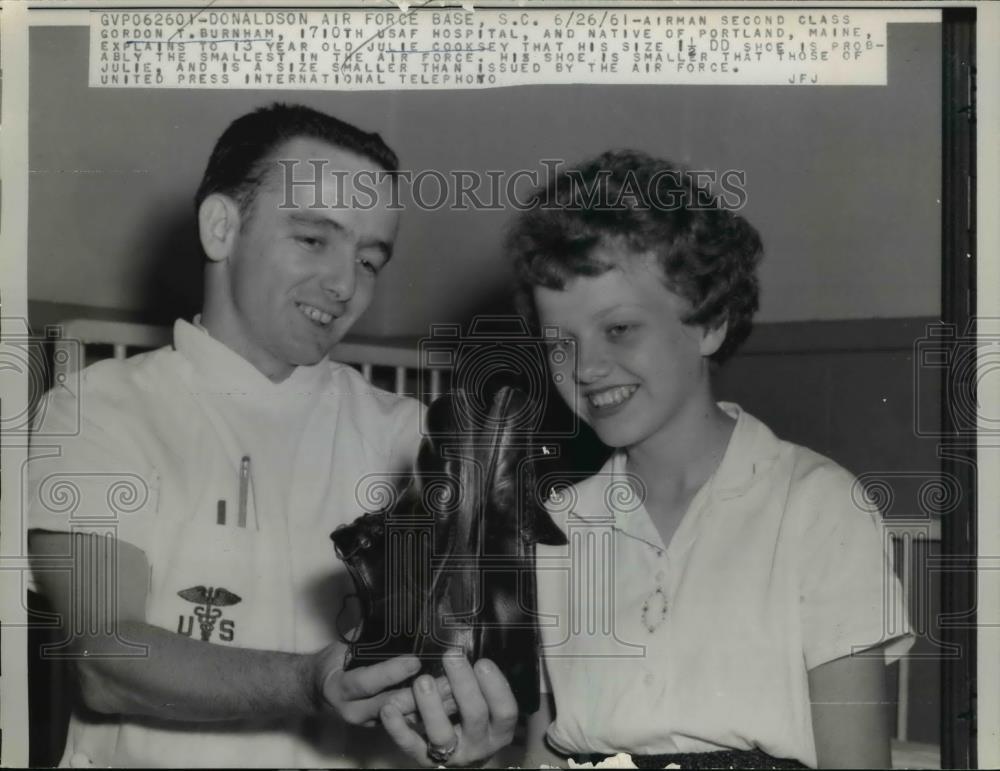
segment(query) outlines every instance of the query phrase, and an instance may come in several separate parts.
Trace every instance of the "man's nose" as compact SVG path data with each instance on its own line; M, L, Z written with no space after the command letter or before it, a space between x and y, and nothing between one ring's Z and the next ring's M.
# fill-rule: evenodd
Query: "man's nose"
M355 291L357 266L352 249L337 249L324 263L320 281L322 289L339 301L346 302L350 300Z

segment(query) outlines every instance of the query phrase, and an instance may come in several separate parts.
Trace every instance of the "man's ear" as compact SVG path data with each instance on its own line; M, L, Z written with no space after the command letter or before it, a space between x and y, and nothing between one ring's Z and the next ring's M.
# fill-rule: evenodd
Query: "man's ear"
M700 352L703 357L710 357L719 350L726 338L728 330L728 319L724 318L713 326L707 324L703 329L703 334L700 343Z
M200 239L206 255L213 263L227 259L231 254L240 228L240 214L238 206L231 198L225 195L214 193L205 198L199 208L198 215Z

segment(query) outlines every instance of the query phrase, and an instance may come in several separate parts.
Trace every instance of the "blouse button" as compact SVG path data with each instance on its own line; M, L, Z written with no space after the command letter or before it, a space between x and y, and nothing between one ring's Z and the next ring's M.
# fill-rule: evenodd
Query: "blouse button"
M663 570L661 570L657 572L655 577L657 581L661 581L665 578L665 574Z

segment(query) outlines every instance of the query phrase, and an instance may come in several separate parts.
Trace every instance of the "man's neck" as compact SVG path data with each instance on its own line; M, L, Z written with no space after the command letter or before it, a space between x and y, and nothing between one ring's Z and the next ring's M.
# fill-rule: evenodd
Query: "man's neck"
M261 352L253 346L241 335L233 333L231 329L233 325L228 323L224 314L214 314L210 308L205 307L196 319L196 324L217 341L247 361L272 382L280 383L287 379L295 369L294 365L279 361Z

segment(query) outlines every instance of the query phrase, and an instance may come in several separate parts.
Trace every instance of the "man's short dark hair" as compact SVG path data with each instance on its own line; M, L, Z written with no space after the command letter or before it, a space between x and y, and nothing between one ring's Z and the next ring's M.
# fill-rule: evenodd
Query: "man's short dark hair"
M221 193L233 198L244 215L250 210L256 193L271 169L270 160L273 152L284 143L299 138L317 139L367 158L388 172L398 171L398 158L378 134L365 132L353 125L305 106L275 103L242 116L231 123L215 145L195 197L196 211L210 194Z
M535 190L526 210L512 224L506 239L507 252L514 262L519 310L534 322L533 287L561 289L574 277L599 275L617 266L596 258L596 247L621 242L630 253L655 255L667 288L689 301L692 309L682 322L713 327L728 321L726 339L711 359L718 364L732 355L749 335L760 299L756 269L763 253L759 234L746 220L723 207L716 196L680 166L635 150L609 152L556 175L547 186Z

